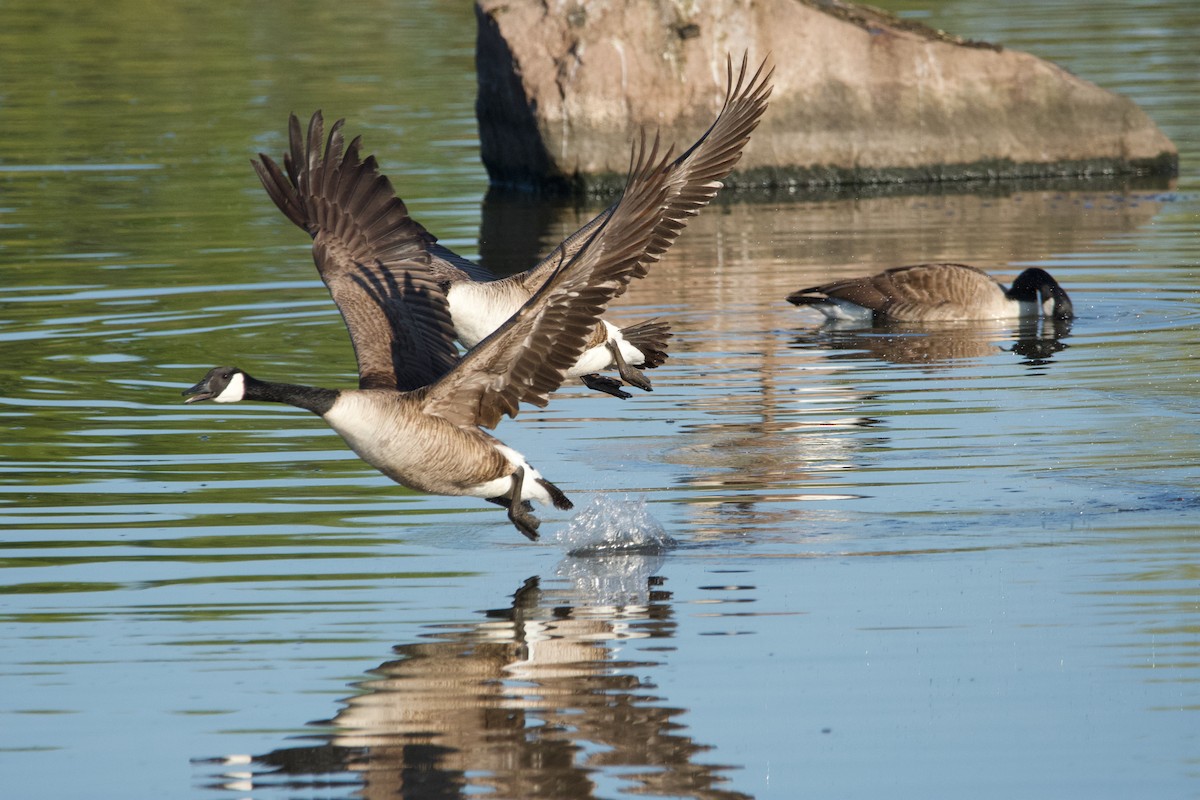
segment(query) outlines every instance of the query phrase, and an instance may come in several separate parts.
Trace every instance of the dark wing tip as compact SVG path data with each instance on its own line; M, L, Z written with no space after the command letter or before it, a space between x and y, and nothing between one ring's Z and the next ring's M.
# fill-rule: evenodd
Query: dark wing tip
M326 128L322 110L316 110L304 125L294 112L288 116L288 143L283 168L263 153L252 163L269 196L288 219L314 237L313 254L317 269L344 318L358 358L361 385L408 389L430 382L449 369L458 358L444 297L430 273L429 245L437 240L412 218L373 156L362 157L362 139L356 135L347 146L341 117Z

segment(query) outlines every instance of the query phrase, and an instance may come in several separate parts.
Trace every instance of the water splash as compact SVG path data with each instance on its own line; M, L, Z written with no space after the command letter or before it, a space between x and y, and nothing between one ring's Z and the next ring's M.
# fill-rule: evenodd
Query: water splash
M558 541L568 549L568 555L579 557L630 554L655 554L664 552L676 544L663 527L649 512L644 498L615 498L604 495L598 495L574 517L566 528L558 533Z
M676 544L649 512L645 500L597 495L574 517L566 529L559 532L558 539L568 550L568 557L558 566L557 574L572 581L581 605L592 607L625 608L644 608L649 606L656 582L654 577L661 566L665 552Z

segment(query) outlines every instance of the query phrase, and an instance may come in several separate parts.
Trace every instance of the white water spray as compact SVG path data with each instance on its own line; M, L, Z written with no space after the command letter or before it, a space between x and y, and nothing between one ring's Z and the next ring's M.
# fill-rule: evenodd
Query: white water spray
M567 527L558 533L558 539L568 550L569 554L575 556L638 553L646 554L661 553L675 545L675 541L666 533L664 528L650 513L644 498L615 498L604 494L593 497L588 505L576 514Z

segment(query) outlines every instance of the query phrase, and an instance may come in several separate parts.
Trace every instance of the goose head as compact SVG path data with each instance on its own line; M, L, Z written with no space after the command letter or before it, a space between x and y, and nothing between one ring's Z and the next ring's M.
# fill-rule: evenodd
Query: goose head
M1039 268L1028 268L1015 279L1009 294L1013 299L1035 301L1039 301L1045 315L1058 320L1069 320L1074 317L1073 306L1066 292L1048 272Z
M200 382L181 393L186 397L185 404L211 400L218 403L231 403L243 400L246 395L246 373L236 367L215 367L208 372Z

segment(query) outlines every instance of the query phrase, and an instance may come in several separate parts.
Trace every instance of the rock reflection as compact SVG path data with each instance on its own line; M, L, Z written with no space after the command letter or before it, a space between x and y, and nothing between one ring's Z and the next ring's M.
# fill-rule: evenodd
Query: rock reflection
M827 324L797 336L792 342L797 348L837 351L826 355L831 360L877 360L895 364L918 364L949 368L967 366L973 361L1005 352L1011 352L1022 357L1024 363L1031 366L1045 364L1053 360L1055 354L1069 347L1063 340L1070 335L1071 321L1038 318L1016 321L989 322L983 321L931 323L878 323L872 326L837 324Z
M1075 189L1015 191L1017 184L1006 184L971 194L951 194L948 187L897 197L844 193L828 197L765 196L749 202L725 194L690 222L676 244L643 280L635 281L619 304L678 305L691 312L718 312L748 303L784 307L783 298L798 287L877 271L909 262L966 261L991 272L1011 270L1014 264L1032 266L1059 253L1079 255L1105 250L1114 238L1149 225L1170 197L1116 186L1112 192L1096 191L1103 183L1074 183ZM484 202L479 247L480 258L498 275L525 269L598 212L606 203L532 198L492 192ZM1054 264L1065 280L1071 276L1067 265ZM671 319L677 330L687 331L686 321Z
M482 612L482 618L470 623L431 626L420 642L397 646L398 659L381 664L327 725L330 732L313 736L320 743L277 750L255 758L227 775L217 788L243 791L348 786L362 798L487 796L499 798L591 798L599 794L594 774L618 768L626 793L721 800L738 800L747 796L719 788L723 767L695 762L709 748L690 739L679 719L685 710L665 705L644 676L660 664L622 651L630 640L672 638L675 627L669 593L655 574L662 556L608 555L600 559L567 559L549 589L536 577L526 580L506 608Z

